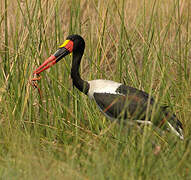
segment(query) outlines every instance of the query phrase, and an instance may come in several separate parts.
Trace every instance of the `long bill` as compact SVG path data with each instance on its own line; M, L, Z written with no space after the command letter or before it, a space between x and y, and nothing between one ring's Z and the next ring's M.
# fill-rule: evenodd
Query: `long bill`
M55 64L59 61L64 57L71 53L73 49L73 41L67 40L66 40L53 55L52 55L39 66L33 73L35 76L35 74L38 75L45 70L49 68Z

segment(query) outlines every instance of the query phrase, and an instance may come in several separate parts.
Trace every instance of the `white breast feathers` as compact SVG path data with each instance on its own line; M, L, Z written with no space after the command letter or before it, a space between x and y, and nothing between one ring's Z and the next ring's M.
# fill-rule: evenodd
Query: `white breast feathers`
M104 93L117 94L116 91L117 88L121 85L123 84L119 83L109 80L105 80L100 79L96 80L88 81L89 85L90 83L90 88L88 92L88 96L91 98L93 98L93 94L96 93Z

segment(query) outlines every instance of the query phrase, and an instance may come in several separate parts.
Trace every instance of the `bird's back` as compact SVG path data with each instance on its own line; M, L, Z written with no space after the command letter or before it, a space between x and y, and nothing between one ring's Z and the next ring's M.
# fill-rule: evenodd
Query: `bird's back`
M94 98L101 111L108 117L111 119L125 119L138 121L140 123L146 123L152 119L152 123L156 126L166 129L170 129L178 135L183 140L182 128L182 124L181 123L174 114L169 112L166 108L162 107L155 103L154 99L145 92L132 87L111 81L105 80L95 80L90 82L90 93L89 95ZM91 89L92 84L94 88Z

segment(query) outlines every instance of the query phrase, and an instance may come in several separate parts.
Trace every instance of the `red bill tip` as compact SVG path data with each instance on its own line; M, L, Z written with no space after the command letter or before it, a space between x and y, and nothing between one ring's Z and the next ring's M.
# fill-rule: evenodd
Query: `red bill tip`
M53 55L51 55L48 59L44 61L44 63L37 68L33 73L34 74L39 74L43 71L49 68L56 63L56 57Z

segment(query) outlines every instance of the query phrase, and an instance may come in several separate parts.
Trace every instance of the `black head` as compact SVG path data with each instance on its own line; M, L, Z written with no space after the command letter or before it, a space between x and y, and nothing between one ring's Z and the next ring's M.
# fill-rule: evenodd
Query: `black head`
M73 48L72 52L84 49L85 47L85 43L84 39L79 35L75 34L73 35L69 35L66 40L69 40L73 42Z
M32 73L35 74L39 74L46 69L50 68L53 65L59 61L64 57L73 52L75 54L81 55L82 57L85 47L85 42L83 38L79 35L75 34L76 35L69 35L62 45L58 47L60 48L51 56L38 68Z

